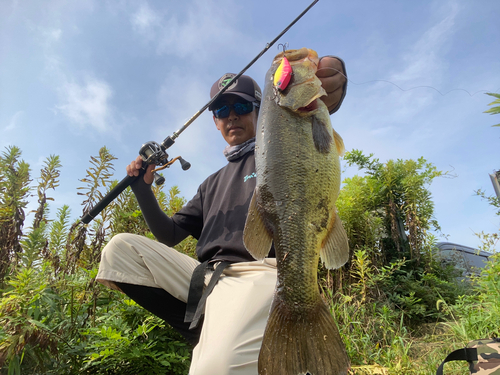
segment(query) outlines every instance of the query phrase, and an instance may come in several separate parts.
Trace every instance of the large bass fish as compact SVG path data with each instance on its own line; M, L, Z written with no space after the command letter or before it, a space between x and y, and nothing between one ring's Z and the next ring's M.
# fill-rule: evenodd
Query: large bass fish
M250 206L244 232L244 243L250 253L258 260L267 256L273 242L276 250L278 276L276 289L259 356L259 375L297 375L301 374L322 375L348 374L349 361L335 322L327 306L321 298L317 281L317 269L320 256L328 269L340 268L348 259L348 248L347 237L336 211L335 203L340 189L340 166L339 157L344 151L343 140L331 127L327 106L318 98L326 94L316 73L319 60L316 52L303 47L299 50L288 50L277 55L266 77L263 101L257 128L255 154L257 178L255 191Z

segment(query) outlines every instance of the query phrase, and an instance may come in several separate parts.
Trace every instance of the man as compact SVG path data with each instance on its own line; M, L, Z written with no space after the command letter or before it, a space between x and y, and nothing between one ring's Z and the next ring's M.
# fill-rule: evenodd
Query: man
M255 133L262 92L255 81L247 76L242 76L209 108L213 113L214 124L228 144L224 152L229 164L203 181L194 198L171 218L161 211L150 187L153 181L152 166L148 166L146 173L131 186L136 196L147 223L158 242L133 234L119 234L112 239L103 251L97 280L114 289L121 290L143 307L165 320L194 346L190 375L257 374L257 360L276 281L276 263L273 250L264 261L255 261L243 245L242 236L249 204L255 187L255 161L254 157ZM324 57L320 61L317 73L328 95L322 98L332 114L339 108L346 92L347 79L343 62L336 57ZM170 248L189 235L198 238L197 255L200 262ZM143 160L138 156L126 169L129 176L138 176ZM233 75L227 74L214 83L211 90L212 98ZM206 287L202 296L203 283Z

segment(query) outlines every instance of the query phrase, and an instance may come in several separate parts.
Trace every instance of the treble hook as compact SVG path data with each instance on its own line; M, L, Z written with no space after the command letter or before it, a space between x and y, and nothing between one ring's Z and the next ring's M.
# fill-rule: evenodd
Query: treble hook
M285 52L288 48L289 43L288 45L288 43L283 43L285 44L280 43L280 45L279 43L277 47L279 50L280 46L281 46L283 50L282 52L285 53Z

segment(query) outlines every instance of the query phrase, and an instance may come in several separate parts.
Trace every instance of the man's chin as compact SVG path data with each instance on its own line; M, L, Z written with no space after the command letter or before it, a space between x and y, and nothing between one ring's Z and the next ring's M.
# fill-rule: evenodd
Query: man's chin
M239 136L240 137L237 136L233 137L229 137L229 139L227 139L228 144L231 146L235 146L245 142L246 141L251 138Z

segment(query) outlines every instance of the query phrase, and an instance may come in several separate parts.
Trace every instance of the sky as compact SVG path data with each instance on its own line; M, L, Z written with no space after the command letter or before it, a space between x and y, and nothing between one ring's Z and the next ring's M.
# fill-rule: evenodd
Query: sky
M142 144L149 141L163 142L208 102L211 84L227 72L238 73L310 4L309 0L228 0L138 1L124 0L78 1L56 0L36 1L0 0L0 153L13 144L22 150L22 158L31 165L34 184L47 157L58 154L62 164L59 188L49 192L52 217L63 204L70 206L73 217L81 217L82 197L75 194L90 165L89 161L104 145L116 158L114 179L125 178L125 166L136 157ZM437 239L474 247L481 243L475 233L499 231L499 219L492 207L475 195L477 189L494 194L489 174L500 169L500 128L491 126L500 122L500 117L483 113L493 99L484 92L500 92L500 0L345 1L321 0L246 72L261 85L275 55L279 52L278 43L288 43L289 48L307 47L316 50L320 56L335 55L345 60L349 81L347 95L340 110L331 117L332 125L343 138L347 150L358 149L381 160L425 158L450 176L435 179L429 187L435 204L435 217L442 229ZM166 187L177 185L185 198L190 199L202 181L227 163L222 152L226 143L215 128L211 113L205 112L185 130L168 151L171 158L180 155L193 166L184 172L177 163L165 171ZM344 167L344 178L362 173L355 167ZM30 226L34 216L30 213L25 226Z

